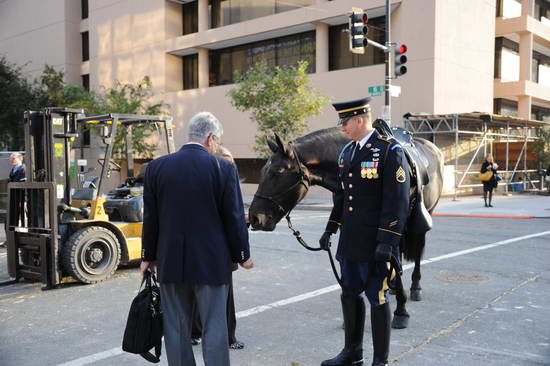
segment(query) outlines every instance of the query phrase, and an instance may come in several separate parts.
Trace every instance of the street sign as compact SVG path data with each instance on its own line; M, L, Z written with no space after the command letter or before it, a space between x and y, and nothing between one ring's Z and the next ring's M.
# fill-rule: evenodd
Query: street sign
M392 97L399 97L401 93L401 87L396 85L390 85L390 93Z
M384 84L379 86L372 86L368 87L368 93L372 96L379 96L384 92L385 88Z

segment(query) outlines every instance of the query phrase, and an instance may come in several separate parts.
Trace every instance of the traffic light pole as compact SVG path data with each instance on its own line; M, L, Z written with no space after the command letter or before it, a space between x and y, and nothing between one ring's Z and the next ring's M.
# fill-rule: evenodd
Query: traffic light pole
M391 21L390 4L390 0L386 0L385 10L386 16L385 23L385 72L385 100L384 115L386 116L386 120L389 125L391 125L391 96L390 92L391 84L391 69L390 65L391 59Z

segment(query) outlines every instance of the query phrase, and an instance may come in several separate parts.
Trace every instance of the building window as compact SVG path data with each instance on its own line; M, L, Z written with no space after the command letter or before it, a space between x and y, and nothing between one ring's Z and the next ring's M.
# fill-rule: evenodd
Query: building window
M496 12L497 17L512 18L521 16L522 7L521 0L497 0Z
M183 63L183 90L198 88L198 54L194 54L182 57Z
M544 24L550 24L550 3L549 3L545 0L536 0L535 5L535 13L534 15L536 19L540 21Z
M270 67L281 66L294 66L300 61L307 61L309 64L307 70L308 73L315 73L315 32L313 31L278 38L222 49L210 51L210 75L209 86L229 84L234 82L233 75L235 71L244 72L256 63L262 61L266 62Z
M548 108L536 105L532 105L532 111L531 116L532 114L532 119L546 122L550 122L550 108Z
M88 61L89 59L89 32L83 32L82 34L81 32L82 44L82 61Z
M385 63L385 56L383 51L377 48L370 46L365 49L365 54L355 54L349 51L349 34L342 31L348 29L348 23L340 25L331 26L329 30L329 71L380 64ZM371 18L368 22L369 28L368 35L369 39L377 42L383 44L385 43L385 17Z
M498 98L494 100L494 114L506 116L517 117L518 113L517 108L518 110L517 102L515 101L510 100L506 99Z
M89 91L90 89L90 78L89 74L86 74L81 76L82 80L82 86L85 90Z
M188 3L182 4L182 20L183 30L182 34L185 35L198 32L198 1L193 1Z
M519 50L519 45L515 42L503 37L498 37L495 41L495 79L500 79L504 82L515 81L519 81L519 67L520 63Z
M209 0L210 22L210 28L215 28L227 25L254 19L304 7L315 4L315 0Z
M81 0L81 19L87 19L88 17L88 0Z

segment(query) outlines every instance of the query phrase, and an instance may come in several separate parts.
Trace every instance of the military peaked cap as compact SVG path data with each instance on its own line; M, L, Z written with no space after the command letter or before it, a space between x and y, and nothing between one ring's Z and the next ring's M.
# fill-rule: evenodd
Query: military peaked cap
M365 98L359 99L343 102L334 103L332 104L338 114L339 118L338 125L342 124L352 117L363 114L371 110L369 103L371 98L367 97Z

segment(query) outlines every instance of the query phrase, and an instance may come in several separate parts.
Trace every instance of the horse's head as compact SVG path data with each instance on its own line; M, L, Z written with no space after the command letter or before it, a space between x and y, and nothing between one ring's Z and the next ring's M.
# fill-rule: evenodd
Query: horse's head
M273 154L262 169L259 186L249 209L249 218L253 229L267 231L273 231L276 225L306 194L310 184L309 171L300 161L296 151L291 144L286 144L275 134L275 142L268 140L268 145Z

